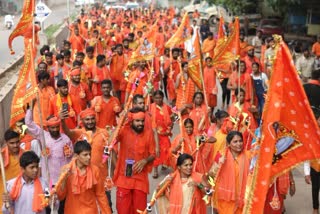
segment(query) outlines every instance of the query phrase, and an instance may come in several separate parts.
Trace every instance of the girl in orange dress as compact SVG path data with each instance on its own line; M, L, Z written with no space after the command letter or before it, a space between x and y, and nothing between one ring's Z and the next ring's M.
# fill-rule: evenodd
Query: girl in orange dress
M150 109L152 117L152 123L155 124L156 129L158 134L160 155L158 158L156 158L153 164L154 166L154 171L153 178L157 178L158 176L158 166L160 165L164 165L168 166L169 165L170 149L170 138L168 137L172 135L171 131L173 126L171 119L172 112L170 107L167 105L163 103L164 94L162 91L158 90L154 92L153 97L154 103L151 104ZM163 169L165 169L164 166Z

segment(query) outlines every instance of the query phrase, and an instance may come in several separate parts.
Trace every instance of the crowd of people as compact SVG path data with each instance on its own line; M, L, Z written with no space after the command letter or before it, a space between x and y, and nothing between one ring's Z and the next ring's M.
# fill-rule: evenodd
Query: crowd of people
M63 47L52 51L48 45L41 46L36 72L40 97L25 107L25 118L5 132L5 145L2 150L6 183L0 182L0 191L3 195L2 213L49 213L53 208L60 213L106 213L133 214L151 207L147 202L147 196L150 192L148 174L153 173L152 178L157 180L160 174L171 171L159 185L156 192L159 213L206 213L208 207L220 214L242 213L250 163L252 142L257 139L254 134L261 123L261 118L271 75L275 51L274 37L263 38L260 31L250 42L240 30L240 59L223 68L217 67L213 62L218 32L211 32L207 20L200 20L199 13L194 13L190 27L186 30L189 34L187 39L175 47L166 47L166 43L178 29L183 16L172 9L155 9L151 8L130 10L105 9L99 4L92 7L84 8L73 23L66 22L70 36L63 42ZM310 52L310 47L305 47L301 56L296 58L296 67L320 127L320 36ZM265 213L284 213L285 209L283 201L288 193L292 196L295 192L295 185L292 173L288 172L276 179L270 187L265 204ZM320 162L305 163L306 183L312 183L313 213L319 213L319 190ZM195 34L200 36L203 61L203 70L202 74L203 88L199 88L190 72L190 61L193 57ZM116 186L116 201L111 201L111 190ZM156 29L154 43L149 37L154 25ZM270 201L279 196L280 206L274 206ZM213 198L210 204L203 200L204 196ZM229 27L226 33L232 31L232 22ZM111 210L114 202L116 210ZM145 59L146 54L153 57ZM209 183L213 177L214 185Z

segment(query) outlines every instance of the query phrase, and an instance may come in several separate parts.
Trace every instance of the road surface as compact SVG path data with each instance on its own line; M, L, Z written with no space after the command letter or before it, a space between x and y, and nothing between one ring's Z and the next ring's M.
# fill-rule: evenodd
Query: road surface
M0 42L0 51L1 55L0 60L0 67L4 67L12 61L14 60L15 56L16 55L10 55L10 51L8 47L8 40L9 36L13 29L9 30L6 29L3 23L3 17L1 17L0 20L0 33L1 37ZM52 12L48 18L44 21L44 26L45 28L52 24L62 23L65 18L66 18L68 13L67 9L67 5L66 4L53 8L49 8L53 11ZM13 42L13 49L16 53L20 53L23 52L23 38L21 37L17 37ZM20 17L16 16L14 19L15 26L17 24ZM71 12L74 11L74 7L75 6L71 5Z

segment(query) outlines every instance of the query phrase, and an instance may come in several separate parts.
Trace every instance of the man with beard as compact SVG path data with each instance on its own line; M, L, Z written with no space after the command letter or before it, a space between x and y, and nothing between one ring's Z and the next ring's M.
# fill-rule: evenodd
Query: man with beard
M147 195L149 192L149 184L148 173L150 173L152 169L152 163L155 157L155 143L153 139L152 133L144 129L145 113L143 109L137 108L132 108L128 114L128 125L126 125L121 129L117 139L120 144L115 172L113 178L114 182L117 187L116 204L118 214L136 213L137 210L144 210L147 202Z
M60 120L58 117L52 116L48 118L45 125L46 125L48 131L42 129L33 121L32 116L32 111L29 109L26 111L25 122L28 128L28 133L36 139L40 141L45 141L46 149L42 154L41 159L41 173L42 177L46 180L48 179L48 171L53 185L58 181L61 167L67 164L71 161L73 148L72 143L69 137L62 133L60 133ZM64 204L63 201L60 205L59 210L63 210ZM46 166L45 156L43 155L47 155L47 164Z
M107 130L100 128L96 126L96 112L91 109L86 109L80 113L81 124L83 126L80 128L69 130L71 129L67 126L66 119L68 116L68 112L64 111L60 111L60 116L62 123L62 128L65 134L69 136L72 140L74 142L78 141L85 140L91 145L92 149L92 154L91 163L99 167L100 171L100 176L104 179L109 178L108 171L108 165L103 162L104 147L107 146L109 136ZM109 203L110 207L112 207L111 198L111 191L107 190L106 193Z
M101 86L101 81L105 79L111 79L110 71L109 70L106 66L106 59L105 55L98 55L96 58L96 65L92 66L89 70L90 75L91 79L90 80L92 83L92 90L93 96L100 96L102 95Z
M243 59L246 65L246 72L249 74L253 73L252 72L252 64L254 63L258 63L260 66L260 61L255 55L255 50L253 46L248 46L247 51L248 49L247 54L244 58L245 59Z
M77 116L78 115L79 115L81 111L86 109L90 102L93 97L88 85L84 82L81 82L80 73L80 69L75 69L71 70L70 75L71 82L70 83L69 88L69 92L71 99L71 100L74 105L74 110Z
M114 89L119 100L123 102L120 103L123 103L124 101L126 86L126 82L123 77L124 76L123 74L127 66L129 58L126 54L123 53L123 48L122 44L117 44L116 47L116 53L112 56L111 60L110 69L111 77L113 84Z
M124 39L122 45L123 43L123 50L124 54L127 54L128 58L130 58L132 53L132 49L129 48L129 39L126 38Z

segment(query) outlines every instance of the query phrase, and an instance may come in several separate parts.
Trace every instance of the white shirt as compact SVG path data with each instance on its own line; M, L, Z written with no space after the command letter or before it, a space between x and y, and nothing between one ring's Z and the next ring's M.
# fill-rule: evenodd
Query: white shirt
M302 76L309 78L311 77L311 73L314 67L315 61L314 57L311 57L311 56L307 58L303 55L297 59L296 65L296 69L300 72L301 72Z

